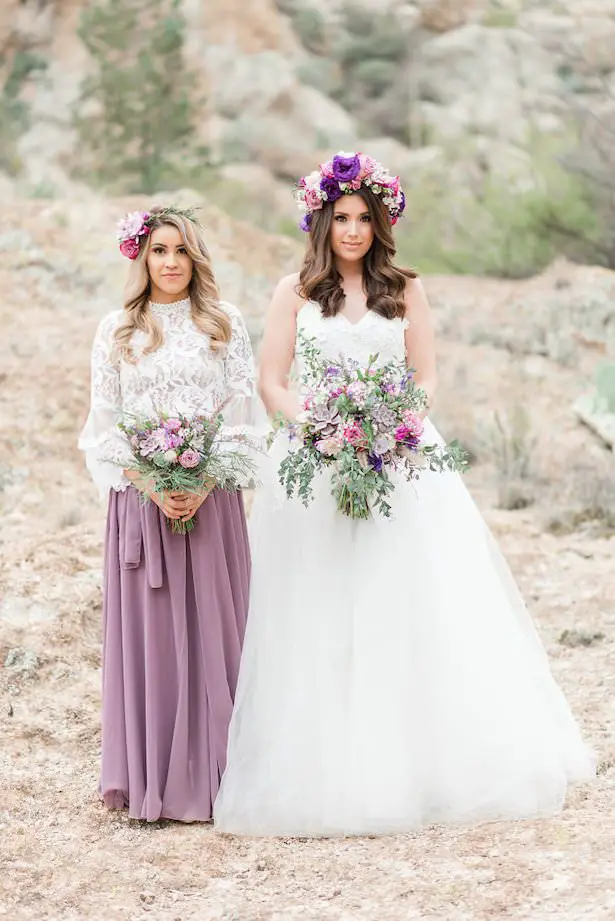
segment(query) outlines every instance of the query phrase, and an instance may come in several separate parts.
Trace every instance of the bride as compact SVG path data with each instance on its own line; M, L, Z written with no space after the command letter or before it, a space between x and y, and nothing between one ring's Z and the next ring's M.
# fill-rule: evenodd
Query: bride
M351 520L338 512L325 474L316 484L314 502L307 508L284 496L275 473L288 448L288 438L278 435L271 449L272 471L255 500L250 523L253 560L251 605L229 738L228 761L215 807L215 822L220 831L256 835L331 835L405 832L431 823L468 822L546 815L562 807L568 783L593 776L593 764L563 695L553 679L544 650L501 553L457 473L422 472L419 482L398 484L393 499L393 519ZM414 273L395 267L392 229L406 204L397 178L364 154L340 154L298 183L297 195L306 212L301 226L310 236L301 272L280 281L269 310L262 347L260 387L269 412L294 420L300 411L299 396L290 385L293 360L301 372L298 332L314 340L329 359L348 357L365 364L375 352L380 363L404 357L432 403L436 384L434 337L429 308L421 282ZM442 441L432 424L425 419L425 440Z

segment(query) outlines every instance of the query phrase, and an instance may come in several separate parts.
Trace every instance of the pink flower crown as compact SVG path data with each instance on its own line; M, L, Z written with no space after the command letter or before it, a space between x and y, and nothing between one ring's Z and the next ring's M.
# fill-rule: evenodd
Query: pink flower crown
M300 178L295 187L295 198L304 214L300 227L307 232L311 229L312 216L314 212L322 209L324 202L334 202L344 194L351 194L359 190L363 186L371 189L373 193L380 196L387 209L392 225L396 224L405 209L405 196L401 188L399 177L391 175L382 164L363 153L348 153L340 152L307 176Z
M173 207L157 208L150 212L133 211L129 213L118 222L116 234L119 245L120 252L129 259L134 261L139 255L143 241L151 232L153 222L164 223L164 217L173 215L187 219L196 224L195 208L181 209Z

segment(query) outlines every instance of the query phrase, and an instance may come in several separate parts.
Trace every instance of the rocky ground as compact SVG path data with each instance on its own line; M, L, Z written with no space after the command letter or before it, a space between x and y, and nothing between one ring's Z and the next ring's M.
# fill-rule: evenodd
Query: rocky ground
M441 395L437 418L447 435L459 435L477 455L467 483L497 536L528 601L552 660L553 669L599 758L596 783L573 790L563 814L550 820L490 824L477 828L434 828L406 836L336 840L244 840L215 834L210 826L144 825L103 809L97 799L101 542L104 516L74 443L86 412L89 346L98 317L117 305L124 269L110 239L116 215L138 200L74 204L33 201L5 207L0 217L1 359L0 495L2 567L0 571L0 774L0 915L15 921L54 919L197 921L377 921L518 919L522 921L609 921L615 917L615 756L613 676L615 672L615 539L608 518L595 510L612 496L613 455L571 412L572 402L590 380L597 359L610 350L614 277L598 270L556 266L540 279L516 283L447 278L426 279L440 329ZM297 260L296 244L230 222L211 208L203 213L225 296L242 306L256 340L263 309L273 280ZM510 437L531 460L524 474L505 465L494 441L493 410L511 414L521 405L529 409L529 430L513 426ZM525 496L522 503L508 501L510 482ZM522 509L497 507L529 503Z

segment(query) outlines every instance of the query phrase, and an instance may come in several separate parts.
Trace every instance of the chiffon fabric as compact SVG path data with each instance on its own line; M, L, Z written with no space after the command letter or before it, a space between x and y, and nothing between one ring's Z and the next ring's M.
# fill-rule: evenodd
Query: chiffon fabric
M106 538L103 603L103 694L100 792L107 807L126 808L132 818L152 821L164 818L186 821L209 820L226 760L227 734L232 709L248 606L250 562L242 495L213 491L197 512L197 524L187 535L173 534L164 515L154 503L143 504L135 487L122 491L110 491Z

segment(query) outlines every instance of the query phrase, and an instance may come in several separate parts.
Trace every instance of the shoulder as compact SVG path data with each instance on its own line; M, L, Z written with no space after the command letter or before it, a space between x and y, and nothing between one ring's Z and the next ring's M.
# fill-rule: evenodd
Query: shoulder
M125 319L125 311L122 309L112 311L104 316L99 322L96 333L96 339L109 339L113 334L123 323Z
M407 277L404 293L404 299L406 306L406 315L420 310L424 310L428 308L428 303L426 291L422 281L420 277Z
M245 318L239 308L235 305L226 301L219 301L218 305L224 312L230 320L232 333L233 336L247 336L247 328Z
M278 283L273 294L272 305L274 305L279 309L287 309L291 306L296 314L301 308L305 302L305 298L299 293L300 279L298 272L283 277Z
M238 307L230 302L222 300L218 302L218 306L232 319L243 319L242 313Z

